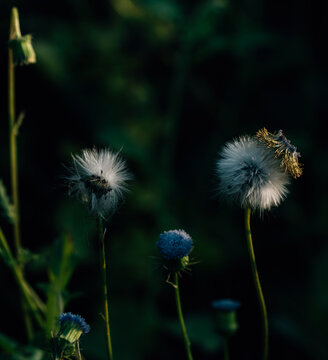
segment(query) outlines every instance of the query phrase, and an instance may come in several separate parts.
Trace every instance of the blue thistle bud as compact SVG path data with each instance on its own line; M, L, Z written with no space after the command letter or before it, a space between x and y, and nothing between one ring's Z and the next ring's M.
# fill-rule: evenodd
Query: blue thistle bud
M238 324L236 314L236 310L241 306L240 302L234 300L228 299L221 299L212 302L212 307L215 311L215 320L217 329L219 333L223 336L229 336L234 334L238 329Z
M164 263L170 272L178 272L185 269L189 263L189 254L193 247L193 242L190 236L183 230L170 230L160 234L160 238L156 244L160 252L164 259Z
M64 313L59 316L59 322L60 328L58 333L51 340L53 359L57 360L65 358L69 358L77 354L79 358L81 358L78 344L81 336L89 332L90 327L81 316L73 314L69 312L70 313Z
M69 312L70 313L64 313L60 315L59 319L60 325L60 329L57 336L66 340L71 343L75 343L82 335L88 333L90 329L90 327L81 316L73 314Z

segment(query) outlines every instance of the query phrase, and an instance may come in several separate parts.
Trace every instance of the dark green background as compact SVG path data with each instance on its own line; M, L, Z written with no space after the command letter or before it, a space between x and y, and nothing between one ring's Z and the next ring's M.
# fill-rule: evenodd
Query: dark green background
M26 110L26 116L19 137L20 193L23 245L41 256L27 266L27 277L35 285L47 282L47 265L50 245L64 233L71 232L74 243L74 256L77 266L68 288L73 296L65 309L84 316L92 329L82 342L83 352L87 359L105 359L105 344L101 316L101 274L97 261L98 252L93 222L82 205L68 198L61 178L72 153L95 146L120 150L134 176L124 203L109 224L108 239L110 299L114 355L117 360L146 359L183 359L185 355L176 320L173 288L165 283L165 275L160 268L155 243L163 230L183 228L193 237L195 246L192 256L199 262L181 282L181 297L195 359L220 359L220 343L213 329L210 301L229 296L242 302L239 314L240 330L231 341L231 359L259 360L260 320L243 231L243 210L223 204L216 196L215 164L220 150L226 141L243 134L253 134L264 125L271 131L282 129L302 154L305 175L290 185L290 194L280 207L252 221L255 250L268 309L270 326L270 359L327 359L328 282L327 201L327 137L323 127L327 117L327 6L308 1L246 1L213 0L209 1L131 0L12 1L0 0L0 77L1 81L0 122L0 175L9 189L7 98L7 42L10 7L17 4L20 12L22 34L32 33L38 60L36 65L17 68L17 111ZM16 285L6 266L0 263L1 297L0 332L24 343L24 331Z

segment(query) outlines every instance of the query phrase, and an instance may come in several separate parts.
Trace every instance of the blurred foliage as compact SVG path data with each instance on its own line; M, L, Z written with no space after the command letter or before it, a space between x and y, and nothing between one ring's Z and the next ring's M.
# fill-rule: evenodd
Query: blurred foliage
M181 299L194 349L195 358L212 359L220 357L220 341L211 330L209 302L220 297L232 297L244 303L239 314L240 329L231 342L231 357L256 360L259 335L259 315L244 241L242 212L219 201L216 196L215 164L217 153L226 141L243 134L253 134L264 125L270 132L282 128L301 153L305 167L303 177L291 184L289 196L281 206L260 219L253 218L254 245L270 317L271 359L295 358L302 360L327 358L327 290L326 277L328 260L327 235L327 150L324 127L327 111L326 90L327 70L325 11L323 4L314 5L304 1L240 1L216 0L175 2L171 0L69 0L60 3L37 0L17 0L23 33L32 33L38 64L17 69L17 113L25 109L26 115L19 136L20 191L23 246L34 254L26 266L27 277L47 304L47 338L56 325L55 316L63 309L81 314L93 328L82 341L82 351L87 359L105 359L100 280L95 224L83 206L67 198L61 177L72 153L94 146L120 150L134 175L126 200L108 226L110 311L114 352L119 359L178 359L184 356L183 344L174 324L176 317L172 289L165 282L165 275L152 257L158 255L155 245L159 232L182 227L193 237L195 244L193 256L199 262L181 282ZM5 264L0 263L0 279L5 296L0 299L8 318L0 321L1 347L11 344L9 337L24 344L25 338L17 288ZM1 86L0 165L4 186L9 184L6 94L7 60L7 39L11 1L0 1ZM10 235L6 224L3 230Z

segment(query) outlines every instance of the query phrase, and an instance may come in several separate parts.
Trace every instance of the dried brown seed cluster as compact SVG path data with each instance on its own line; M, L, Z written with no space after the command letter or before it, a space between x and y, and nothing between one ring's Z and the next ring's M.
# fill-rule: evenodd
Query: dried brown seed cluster
M303 172L302 167L304 166L299 163L300 154L297 149L286 137L280 129L277 133L270 133L266 128L262 128L256 133L255 138L260 142L264 144L269 148L275 149L276 157L281 159L281 167L287 172L295 179L301 176Z

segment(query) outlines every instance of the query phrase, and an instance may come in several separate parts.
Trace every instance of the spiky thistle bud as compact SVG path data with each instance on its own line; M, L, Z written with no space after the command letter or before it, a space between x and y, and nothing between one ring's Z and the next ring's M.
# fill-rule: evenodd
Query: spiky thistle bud
M17 8L13 8L12 10L10 31L9 40L9 47L11 48L13 56L13 61L15 65L24 65L36 63L36 55L32 43L32 37L30 34L23 36L21 34L18 11Z
M172 273L181 271L186 269L190 262L189 259L189 255L193 247L193 241L191 237L183 230L170 230L160 234L160 238L156 244L160 252L163 257L164 262L164 266Z
M277 158L281 159L281 167L287 172L295 179L301 176L303 172L303 165L299 163L300 154L297 150L296 146L292 145L290 141L287 139L282 130L280 130L276 133L270 133L266 128L262 128L256 133L255 137L259 142L263 143L266 147L274 149L275 154Z
M218 331L222 336L229 336L234 334L238 329L238 324L236 315L236 311L240 306L240 302L234 300L228 299L222 299L211 302L212 307L215 312L215 324Z

